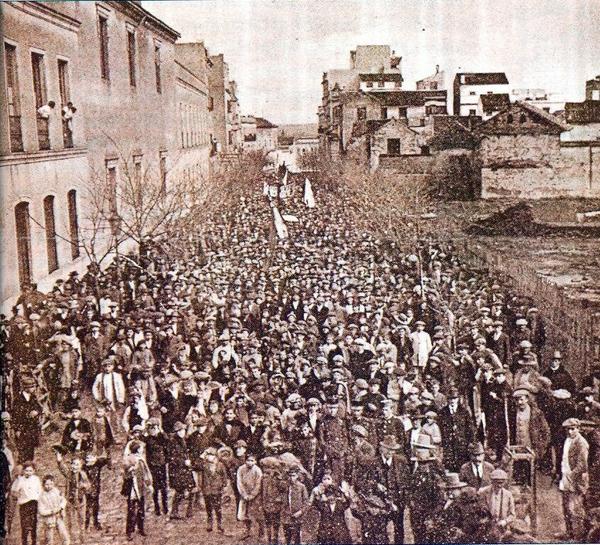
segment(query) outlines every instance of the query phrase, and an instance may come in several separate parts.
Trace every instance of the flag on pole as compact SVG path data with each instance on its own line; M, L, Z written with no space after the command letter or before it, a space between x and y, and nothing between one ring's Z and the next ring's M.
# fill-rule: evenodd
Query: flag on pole
M305 204L308 208L314 208L316 205L313 192L312 187L310 180L306 176L304 187L304 195L303 200Z
M278 238L281 239L286 239L288 236L288 231L284 221L277 207L273 206L273 211L274 223Z

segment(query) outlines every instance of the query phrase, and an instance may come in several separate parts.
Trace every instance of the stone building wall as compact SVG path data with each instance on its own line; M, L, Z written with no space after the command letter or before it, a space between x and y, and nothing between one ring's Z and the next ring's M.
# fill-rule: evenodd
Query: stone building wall
M527 198L532 199L564 197L600 197L600 147L576 146L559 148L558 153L544 155L539 153L539 149L535 150L530 157L536 152L543 161L548 161L547 166L525 166L517 168L507 167L494 168L482 167L482 198Z

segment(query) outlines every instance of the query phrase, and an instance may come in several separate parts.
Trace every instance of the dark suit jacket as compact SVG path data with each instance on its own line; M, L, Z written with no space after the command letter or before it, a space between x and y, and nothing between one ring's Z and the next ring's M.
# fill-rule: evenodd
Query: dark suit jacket
M224 421L215 427L214 434L214 438L217 443L225 445L232 448L237 440L242 439L241 435L244 427L240 421L235 420L227 424L231 424L230 432L228 432L226 426L226 422Z
M472 462L469 461L461 466L460 473L459 471L460 480L467 483L471 487L478 489L485 487L491 484L491 479L490 477L495 468L491 463L483 461L483 465L482 478L480 479L475 475Z
M387 466L384 462L382 457L378 456L376 459L377 482L383 485L387 488L388 499L392 500L398 507L405 504L407 491L410 487L411 480L410 467L405 457L400 454L392 454L392 466Z

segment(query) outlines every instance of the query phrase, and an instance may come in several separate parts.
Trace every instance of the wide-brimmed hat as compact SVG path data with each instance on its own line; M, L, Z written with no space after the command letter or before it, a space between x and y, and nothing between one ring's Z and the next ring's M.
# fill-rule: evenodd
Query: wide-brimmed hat
M579 419L575 418L568 418L562 423L562 427L568 428L569 427L579 427L581 426L581 422Z
M461 481L458 473L446 473L446 480L443 486L447 489L457 489L467 487L467 483Z
M428 449L432 450L436 448L432 441L432 437L428 434L424 433L418 435L416 442L412 443L412 447L416 449Z
M383 440L379 443L380 447L383 447L389 450L400 450L402 447L392 435L386 435Z
M360 437L365 438L369 435L365 427L357 424L356 424L352 426L351 430L352 432Z

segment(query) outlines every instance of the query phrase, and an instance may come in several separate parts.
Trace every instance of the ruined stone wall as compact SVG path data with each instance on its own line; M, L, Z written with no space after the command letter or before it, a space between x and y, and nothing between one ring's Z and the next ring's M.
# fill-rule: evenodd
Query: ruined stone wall
M557 146L555 141L544 137L534 137L540 139L539 143L531 142L532 136L523 149L512 152L506 148L507 138L503 136L504 142L495 148L493 142L486 139L482 145L481 156L483 163L481 175L481 197L485 199L511 197L533 199L560 197L584 197L591 198L600 196L600 147L575 146L563 147ZM507 154L503 163L500 158L503 151Z

